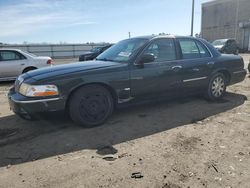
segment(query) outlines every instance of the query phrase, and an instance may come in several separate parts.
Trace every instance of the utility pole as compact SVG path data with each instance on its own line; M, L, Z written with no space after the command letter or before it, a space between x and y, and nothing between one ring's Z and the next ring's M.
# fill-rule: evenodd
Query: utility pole
M129 38L131 38L131 34L132 33L128 32L129 36Z
M192 14L191 18L192 16L191 21L191 36L193 36L193 32L194 18L194 0L192 0Z
M238 29L239 25L238 23L239 11L239 0L237 0L236 9L235 23L235 40L237 40Z

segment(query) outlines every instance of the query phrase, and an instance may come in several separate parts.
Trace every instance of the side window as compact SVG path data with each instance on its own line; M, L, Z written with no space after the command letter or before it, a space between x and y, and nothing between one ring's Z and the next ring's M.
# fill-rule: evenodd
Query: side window
M110 46L106 47L101 51L104 51L108 49L109 47Z
M198 41L196 43L194 40L186 39L179 39L180 43L182 54L183 59L191 59L200 58L211 57L209 52L205 46Z
M195 41L187 39L180 39L179 42L180 40L180 45L182 53L183 59L189 59L200 58L200 55L199 50L195 42Z
M176 53L174 41L173 39L158 39L156 40L150 44L150 46L144 51L144 55L146 53L150 53L154 54L156 62L167 61L175 60L176 58Z
M229 44L231 46L236 46L237 44L235 40L228 40L230 41Z
M225 43L229 46L232 44L232 40L229 40Z
M2 51L0 52L1 54L2 61L5 61L18 60L24 59L24 57L20 54L13 51Z

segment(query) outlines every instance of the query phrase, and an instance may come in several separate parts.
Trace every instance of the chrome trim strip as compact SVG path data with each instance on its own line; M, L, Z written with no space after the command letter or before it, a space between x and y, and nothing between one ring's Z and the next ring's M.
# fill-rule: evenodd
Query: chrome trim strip
M118 104L120 104L128 102L134 99L133 97L129 97L128 99L118 99Z
M246 70L240 70L242 71L237 71L233 72L233 74L237 74L246 72Z
M206 79L208 77L198 77L200 78L195 78L191 79L183 80L183 82L188 82L200 80Z
M173 65L172 70L177 68L181 69L184 68L180 65L176 65L178 66L174 66Z
M32 103L42 102L46 102L59 100L62 98L57 98L43 99L33 100L25 101L21 101L15 100L11 98L11 100L12 100L17 103L27 104Z
M145 78L141 77L132 77L131 80L143 80Z
M0 81L11 81L16 80L16 77L2 77L1 79L0 77Z

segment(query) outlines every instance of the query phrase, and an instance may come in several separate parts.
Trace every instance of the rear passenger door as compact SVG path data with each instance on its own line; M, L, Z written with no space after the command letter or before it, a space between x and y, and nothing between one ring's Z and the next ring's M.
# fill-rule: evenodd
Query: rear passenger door
M0 52L1 59L0 62L0 76L3 78L14 78L21 74L22 72L22 67L25 65L26 59L23 55L15 51L9 50L3 50L1 51Z
M178 38L181 55L181 59L180 64L182 68L182 73L181 78L182 76L183 87L186 89L195 89L198 87L206 87L207 83L208 83L209 75L211 74L213 65L214 64L212 55L206 46L201 42L197 40L193 39L184 38L180 38L179 40Z

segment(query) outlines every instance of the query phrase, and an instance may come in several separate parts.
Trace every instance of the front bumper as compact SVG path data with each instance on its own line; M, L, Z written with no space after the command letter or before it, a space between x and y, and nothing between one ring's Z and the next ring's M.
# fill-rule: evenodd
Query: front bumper
M233 72L231 75L231 78L230 85L238 83L244 80L246 76L247 72L244 68L243 70Z
M61 98L40 98L38 99L30 98L23 96L20 94L14 91L14 88L11 88L8 94L8 97L10 108L14 113L22 115L33 114L43 112L60 111L65 109L65 100Z

